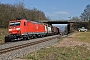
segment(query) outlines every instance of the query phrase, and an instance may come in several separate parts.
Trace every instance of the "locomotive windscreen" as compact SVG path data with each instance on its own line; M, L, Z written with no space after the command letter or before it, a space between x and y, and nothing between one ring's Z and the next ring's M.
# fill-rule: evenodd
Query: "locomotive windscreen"
M10 26L20 26L20 22L10 22Z

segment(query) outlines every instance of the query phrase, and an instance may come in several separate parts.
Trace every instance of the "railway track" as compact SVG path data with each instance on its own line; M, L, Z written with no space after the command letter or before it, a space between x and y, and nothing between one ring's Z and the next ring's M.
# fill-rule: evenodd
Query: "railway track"
M57 36L50 38L37 41L24 44L11 47L6 48L4 49L0 49L0 55L3 54L7 53L8 52L20 49L30 46L38 44L44 42L57 38L59 37Z

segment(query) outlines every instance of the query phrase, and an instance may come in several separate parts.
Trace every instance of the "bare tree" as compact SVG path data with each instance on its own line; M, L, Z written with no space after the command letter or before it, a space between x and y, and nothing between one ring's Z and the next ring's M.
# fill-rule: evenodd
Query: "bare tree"
M81 15L82 16L80 16L83 21L90 21L90 4L88 4L84 10L83 14L82 12Z
M8 22L12 19L21 18L25 18L29 20L37 21L40 20L38 21L42 20L46 20L49 19L45 16L44 12L35 8L31 9L25 8L23 3L17 3L13 5L5 4L0 4L0 25L1 23L0 27L7 27L8 26Z

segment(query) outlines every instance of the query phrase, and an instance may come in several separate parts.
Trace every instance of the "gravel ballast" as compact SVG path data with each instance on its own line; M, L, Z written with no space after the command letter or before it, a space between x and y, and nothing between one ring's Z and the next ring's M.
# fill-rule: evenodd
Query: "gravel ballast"
M9 52L4 54L0 55L0 60L13 60L13 59L18 57L23 56L31 52L33 52L42 48L44 48L48 46L50 46L54 44L58 41L58 38L54 38L54 39L41 43L31 46L20 49ZM55 36L51 36L42 38L40 39L41 38L37 39L29 40L25 41L15 42L10 44L6 44L4 48L3 46L5 45L0 45L0 49L6 48L9 47L16 46L22 44L29 43L27 42L32 42L45 39L51 38L56 36L56 37L59 35L55 35ZM7 46L8 47L6 47L6 46ZM3 48L1 48L1 47L2 47Z

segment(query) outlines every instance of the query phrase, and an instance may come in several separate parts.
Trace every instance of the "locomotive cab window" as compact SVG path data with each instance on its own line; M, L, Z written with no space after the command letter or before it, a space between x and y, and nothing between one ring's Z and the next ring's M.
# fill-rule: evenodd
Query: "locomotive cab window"
M20 26L20 22L10 22L10 26Z

